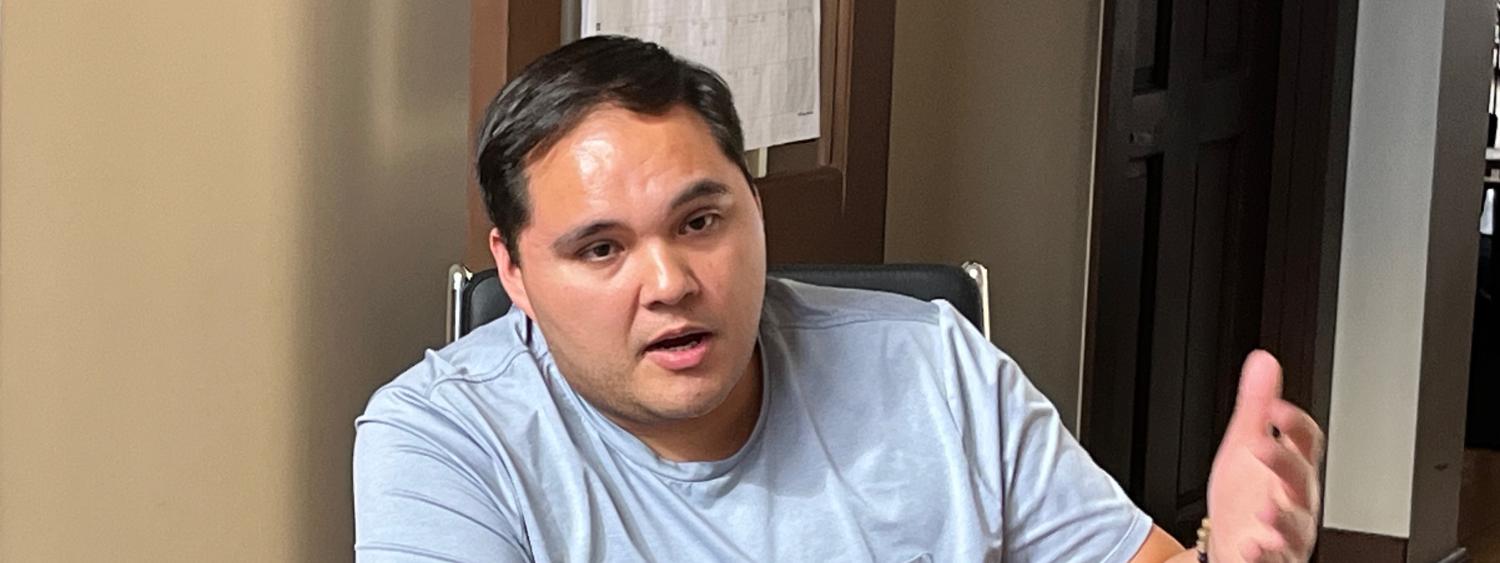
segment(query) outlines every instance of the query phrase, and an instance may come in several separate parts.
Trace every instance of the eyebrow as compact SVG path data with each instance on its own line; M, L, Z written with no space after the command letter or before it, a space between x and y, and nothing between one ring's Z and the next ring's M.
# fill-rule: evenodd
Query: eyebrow
M695 182L687 189L678 194L672 201L669 210L675 210L692 202L702 198L727 195L729 191L728 186L715 180L703 179Z
M554 241L551 246L554 252L560 254L568 254L576 243L602 232L621 227L623 222L605 219L591 222L571 230ZM674 197L669 206L669 211L673 211L703 198L724 196L730 193L729 187L721 182L709 179L702 179L695 182Z

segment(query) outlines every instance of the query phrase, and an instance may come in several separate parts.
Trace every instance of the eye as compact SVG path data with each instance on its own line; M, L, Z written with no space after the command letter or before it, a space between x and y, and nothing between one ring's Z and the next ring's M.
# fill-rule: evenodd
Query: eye
M716 225L721 217L716 213L706 213L694 217L686 222L680 231L684 234L689 234L706 231Z
M608 242L599 242L586 247L578 253L579 258L588 261L601 261L611 257L617 252L617 247L614 243Z

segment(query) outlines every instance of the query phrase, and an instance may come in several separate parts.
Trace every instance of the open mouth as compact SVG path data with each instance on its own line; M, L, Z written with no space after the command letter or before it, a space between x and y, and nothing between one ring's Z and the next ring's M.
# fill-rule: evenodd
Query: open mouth
M659 351L684 351L692 348L698 345L708 336L708 332L695 332L662 339L647 346L646 352Z
M644 356L659 367L671 372L684 373L701 366L708 356L709 350L713 343L714 333L704 330L692 330L692 331L661 338L648 345L644 351Z

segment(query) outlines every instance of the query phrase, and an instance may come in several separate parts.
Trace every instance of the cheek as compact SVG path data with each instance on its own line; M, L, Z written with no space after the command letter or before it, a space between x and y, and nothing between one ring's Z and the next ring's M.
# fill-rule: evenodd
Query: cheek
M614 353L628 338L633 302L628 294L611 284L594 281L582 283L550 283L542 295L533 294L532 301L540 316L545 316L551 326L571 347L592 355Z
M713 253L711 273L714 277L710 285L718 290L713 298L725 313L742 318L743 322L751 322L746 317L758 317L760 306L759 296L763 294L765 275L765 258L762 240L750 231L733 234L732 244L726 244Z
M736 235L737 244L730 245L733 250L732 255L728 257L730 273L741 286L750 287L760 286L764 281L766 266L766 259L764 237L757 222L752 229L748 227Z
M701 262L703 273L708 279L703 280L709 286L716 289L717 299L735 299L755 277L756 254L751 244L724 244L706 255Z

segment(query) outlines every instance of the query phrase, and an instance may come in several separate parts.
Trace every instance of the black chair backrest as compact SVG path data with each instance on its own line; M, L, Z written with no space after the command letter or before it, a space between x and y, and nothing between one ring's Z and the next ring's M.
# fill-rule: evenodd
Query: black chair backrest
M946 299L974 325L984 327L984 307L979 285L961 267L950 265L924 264L890 264L886 265L792 265L771 267L768 275L817 285L883 291L910 296L921 300ZM498 279L496 270L490 269L473 274L463 291L459 336L466 334L472 329L502 316L510 309L511 303Z

